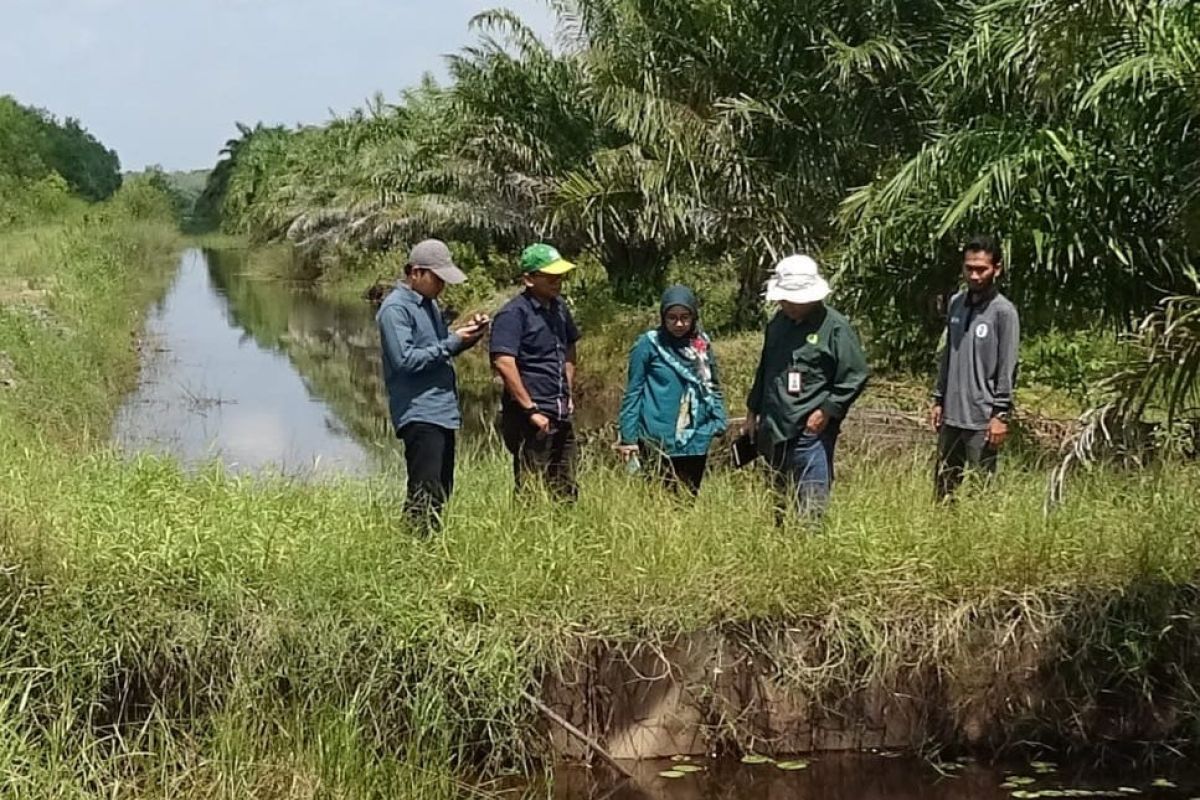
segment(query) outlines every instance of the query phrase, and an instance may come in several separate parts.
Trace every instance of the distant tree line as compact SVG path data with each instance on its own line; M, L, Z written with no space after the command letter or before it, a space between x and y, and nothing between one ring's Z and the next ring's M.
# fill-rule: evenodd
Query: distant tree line
M46 110L22 105L10 96L0 96L0 181L10 192L23 185L27 186L57 174L72 193L86 200L97 201L109 198L121 185L120 161L116 153L105 147L74 118L58 119Z

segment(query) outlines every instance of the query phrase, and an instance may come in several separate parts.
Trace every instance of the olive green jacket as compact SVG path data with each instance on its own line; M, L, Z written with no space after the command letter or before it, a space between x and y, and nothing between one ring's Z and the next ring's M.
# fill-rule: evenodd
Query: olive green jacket
M841 420L865 387L870 372L861 344L846 318L836 310L823 305L802 322L796 322L780 312L767 324L762 353L747 403L748 409L759 416L758 443L765 448L793 438L802 431L808 416L818 408L835 420ZM799 392L789 392L789 375L792 371L800 374Z

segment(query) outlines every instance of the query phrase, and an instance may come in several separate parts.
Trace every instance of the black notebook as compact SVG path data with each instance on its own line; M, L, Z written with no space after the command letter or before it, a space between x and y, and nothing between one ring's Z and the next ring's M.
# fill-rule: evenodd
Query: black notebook
M732 460L735 468L740 468L753 462L759 454L756 443L752 440L748 434L743 433L734 440L732 444Z

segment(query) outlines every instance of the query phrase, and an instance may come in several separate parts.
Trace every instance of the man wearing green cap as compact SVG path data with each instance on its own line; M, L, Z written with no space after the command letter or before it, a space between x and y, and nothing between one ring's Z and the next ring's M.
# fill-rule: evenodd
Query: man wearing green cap
M578 494L575 478L576 440L572 422L576 343L580 336L569 310L560 297L563 275L575 268L550 245L538 243L527 248L520 257L524 291L504 306L492 322L490 350L492 365L503 381L501 432L507 449L512 453L515 482L519 491L531 475L539 475L558 496L571 500Z

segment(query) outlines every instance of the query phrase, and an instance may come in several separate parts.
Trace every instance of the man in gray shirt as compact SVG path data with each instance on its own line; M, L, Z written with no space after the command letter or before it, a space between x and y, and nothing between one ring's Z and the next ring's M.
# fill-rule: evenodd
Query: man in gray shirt
M466 275L454 264L448 247L442 241L430 239L417 244L410 252L405 269L405 277L383 302L377 314L383 353L383 374L389 398L389 411L396 434L404 442L408 484L405 511L420 533L427 533L440 526L442 508L453 488L456 430L462 425L455 375L451 359L478 342L490 323L485 315L477 315L471 323L450 333L436 300L447 284L465 283Z
M1018 361L1019 319L1014 305L997 290L996 283L1003 269L1000 244L990 236L973 237L963 249L963 273L969 289L956 294L950 301L947 319L945 348L941 354L931 416L932 426L938 434L938 455L934 486L939 500L950 496L962 482L966 467L978 468L990 478L996 473L998 452L1007 437Z

